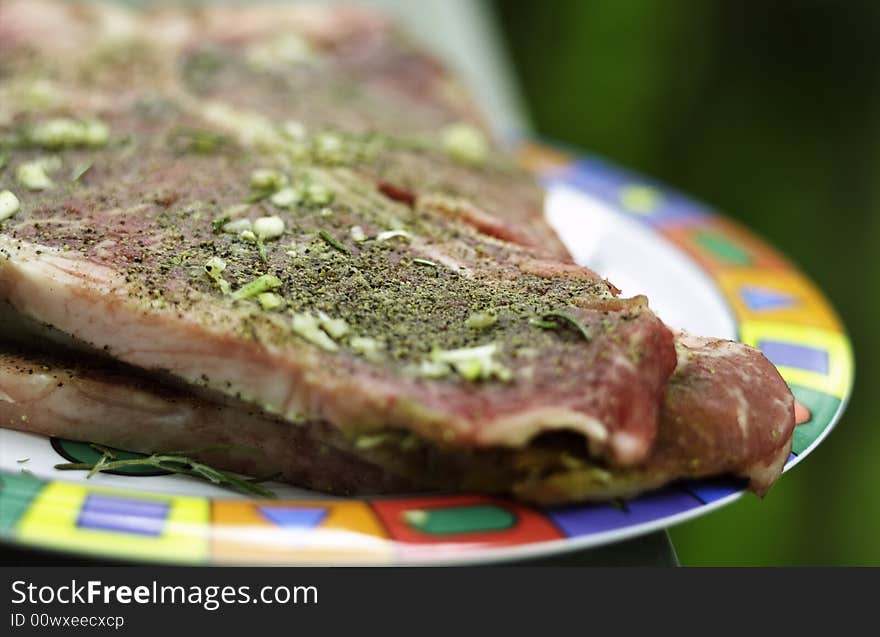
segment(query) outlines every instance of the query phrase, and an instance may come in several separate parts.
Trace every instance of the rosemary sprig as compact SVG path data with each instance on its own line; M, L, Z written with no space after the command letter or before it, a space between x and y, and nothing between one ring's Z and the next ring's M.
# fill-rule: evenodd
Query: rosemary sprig
M231 219L231 215L228 213L224 213L218 217L213 219L211 223L212 227L212 233L217 234L223 232L223 228Z
M174 148L181 152L193 152L201 154L210 154L222 147L229 144L229 139L223 135L208 130L193 128L180 128L172 132L171 137L171 143Z
M90 443L89 446L107 457L112 460L116 460L117 458L115 451L106 446L95 443Z
M88 470L87 479L103 471L109 471L132 466L150 466L158 469L205 480L220 487L227 488L246 495L268 498L276 498L274 492L260 485L258 481L240 478L232 473L218 469L192 459L183 454L188 452L179 452L155 453L147 457L130 459L117 459L113 451L100 445L90 445L102 453L98 461L91 463L63 463L54 466L59 470Z
M271 189L253 189L248 197L245 198L245 203L252 204L266 199L275 193L275 190Z
M268 291L274 290L282 285L282 281L273 275L269 274L264 274L239 288L231 294L232 299L237 300L246 300Z
M328 232L325 230L320 230L318 234L321 239L325 241L328 245L341 252L347 254L351 253L350 249Z
M115 452L109 448L99 444L91 443L89 446L102 454L98 461L94 464L86 478L90 478L97 473L101 471L103 466L107 464L108 461L117 459Z
M587 342L592 341L592 334L589 328L579 320L573 316L564 312L552 311L544 314L540 320L536 319L531 319L530 324L546 329L557 329L559 326L558 320L564 321L574 328L578 330Z
M533 318L529 320L529 324L543 329L556 329L559 325L553 321L547 321L540 319Z

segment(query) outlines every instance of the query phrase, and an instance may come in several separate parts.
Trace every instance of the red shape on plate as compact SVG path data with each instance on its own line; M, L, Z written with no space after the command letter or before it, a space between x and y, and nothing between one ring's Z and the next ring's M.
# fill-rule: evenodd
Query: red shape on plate
M407 498L390 500L374 500L370 503L393 539L407 544L442 544L452 547L458 545L462 549L476 549L487 546L507 546L561 539L565 537L542 511L503 499L477 495L465 494L461 495ZM515 521L511 527L498 530L469 532L439 535L422 531L406 521L407 515L418 511L425 512L471 506L474 505L489 505L504 509L513 514Z

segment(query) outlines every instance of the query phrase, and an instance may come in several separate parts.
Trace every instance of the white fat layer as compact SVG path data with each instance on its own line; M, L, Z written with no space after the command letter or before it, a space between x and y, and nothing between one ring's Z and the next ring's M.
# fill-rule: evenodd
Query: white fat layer
M590 442L605 443L608 439L608 429L601 421L576 411L559 407L544 407L530 410L526 412L497 418L479 434L479 443L485 445L498 444L515 447L525 446L531 438L538 433L554 430L568 430L583 434Z

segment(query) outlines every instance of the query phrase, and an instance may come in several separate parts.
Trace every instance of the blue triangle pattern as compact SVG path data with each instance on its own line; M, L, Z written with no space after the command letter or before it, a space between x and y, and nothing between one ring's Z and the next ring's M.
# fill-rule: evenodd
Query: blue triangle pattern
M794 306L797 300L791 295L768 289L750 286L745 286L740 289L740 296L750 310L755 311L761 311L782 309Z
M327 508L310 508L275 506L259 506L258 510L263 516L276 525L283 528L294 529L307 529L315 527L319 525L327 515Z

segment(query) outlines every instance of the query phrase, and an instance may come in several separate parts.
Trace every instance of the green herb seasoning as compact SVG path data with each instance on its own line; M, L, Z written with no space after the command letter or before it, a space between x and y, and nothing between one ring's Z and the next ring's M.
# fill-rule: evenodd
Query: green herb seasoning
M340 252L347 254L351 254L350 249L338 240L325 230L319 230L318 236L330 246Z
M246 495L267 498L276 498L274 492L260 485L258 481L239 477L232 473L212 467L186 456L199 452L176 452L156 453L143 458L117 459L111 450L97 445L92 446L103 452L99 460L93 463L63 463L54 466L58 470L84 470L89 472L86 477L90 478L97 473L136 466L147 466L208 481L214 485Z
M93 118L79 121L67 118L56 118L36 125L30 131L29 138L32 143L53 150L85 146L92 147L97 147L106 145L109 139L109 129L107 125L99 120Z
M246 284L231 294L232 298L236 300L245 300L280 287L282 285L282 281L273 275L265 274Z
M249 203L254 203L270 197L277 192L288 185L289 180L285 174L277 170L271 169L259 169L252 172L250 181L251 195L245 200Z
M253 190L267 190L274 192L287 185L288 181L287 176L277 170L271 169L259 169L252 172L251 176L250 185Z
M335 193L326 186L318 182L311 181L304 186L303 193L303 200L305 203L317 206L325 206L331 203L335 197Z
M556 322L533 318L529 320L529 324L543 329L555 329L559 326Z
M226 136L210 130L190 128L181 128L172 132L171 137L172 146L183 152L192 152L202 154L211 154L228 145L230 141Z
M576 329L583 337L588 342L592 340L592 335L590 329L586 326L577 318L567 313L557 311L553 311L544 314L540 320L540 324L536 323L540 328L553 329L559 327L556 318Z

